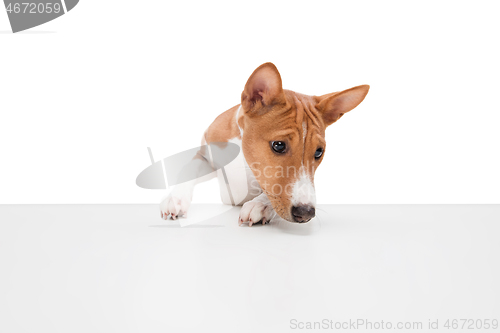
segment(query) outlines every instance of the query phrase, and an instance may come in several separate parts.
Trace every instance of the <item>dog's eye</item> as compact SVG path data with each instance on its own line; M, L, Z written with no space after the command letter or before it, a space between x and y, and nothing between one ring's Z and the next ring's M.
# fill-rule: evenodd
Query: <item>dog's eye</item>
M272 149L276 152L279 153L284 153L286 149L286 145L285 142L279 141L272 141L271 144Z
M315 159L319 159L322 156L323 152L323 148L318 148L315 153L315 155L314 153Z

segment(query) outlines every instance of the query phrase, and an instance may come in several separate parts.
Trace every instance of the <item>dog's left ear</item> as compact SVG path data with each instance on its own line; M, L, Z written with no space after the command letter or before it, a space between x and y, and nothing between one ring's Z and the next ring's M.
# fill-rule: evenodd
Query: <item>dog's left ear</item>
M343 91L316 97L317 102L316 107L322 114L323 120L326 126L331 125L347 112L353 109L363 101L369 90L370 86L368 85L361 85Z
M251 75L246 84L241 96L242 105L245 111L253 111L268 107L272 107L274 105L284 103L285 99L282 87L281 77L275 65L271 63L265 63L258 67Z

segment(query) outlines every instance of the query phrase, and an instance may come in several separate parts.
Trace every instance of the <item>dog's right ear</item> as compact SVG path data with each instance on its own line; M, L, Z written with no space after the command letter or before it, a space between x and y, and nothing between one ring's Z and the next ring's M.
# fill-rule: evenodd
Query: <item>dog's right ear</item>
M269 62L258 67L252 74L248 80L242 93L241 100L244 111L248 111L257 110L263 107L270 106L277 104L283 103L285 99L282 87L281 77L275 65Z
M363 101L369 91L370 85L360 85L343 91L320 96L315 98L318 102L315 107L322 113L323 121L327 127L335 122L346 113L353 109Z

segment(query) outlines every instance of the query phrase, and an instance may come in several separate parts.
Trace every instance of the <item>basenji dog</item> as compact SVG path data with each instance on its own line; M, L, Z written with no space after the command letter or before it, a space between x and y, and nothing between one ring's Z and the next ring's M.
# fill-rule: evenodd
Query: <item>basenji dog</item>
M314 184L315 171L322 161L326 152L325 129L362 102L369 91L369 85L361 85L349 89L320 96L310 96L283 89L281 77L275 65L271 63L265 63L257 68L248 79L241 96L241 103L220 114L204 133L202 140L202 147L215 143L231 142L240 146L242 152L222 170L218 170L192 181L177 185L172 191L160 204L161 216L164 219L186 216L191 202L195 185L218 176L222 201L226 204L242 205L238 223L252 225L259 222L265 224L276 219L302 223L310 221L315 215L316 198ZM195 168L204 168L208 162L206 149L201 149L191 162Z

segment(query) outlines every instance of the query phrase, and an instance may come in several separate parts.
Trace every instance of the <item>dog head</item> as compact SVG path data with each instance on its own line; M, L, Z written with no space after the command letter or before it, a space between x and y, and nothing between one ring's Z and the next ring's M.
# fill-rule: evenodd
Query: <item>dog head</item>
M241 97L242 110L238 118L238 124L243 131L242 148L246 160L264 193L266 193L274 209L282 218L291 222L307 222L315 216L315 200L314 177L315 171L321 163L326 151L325 129L362 102L369 90L369 85L363 85L321 96L309 96L283 89L280 73L272 63L265 63L256 69L247 81Z

